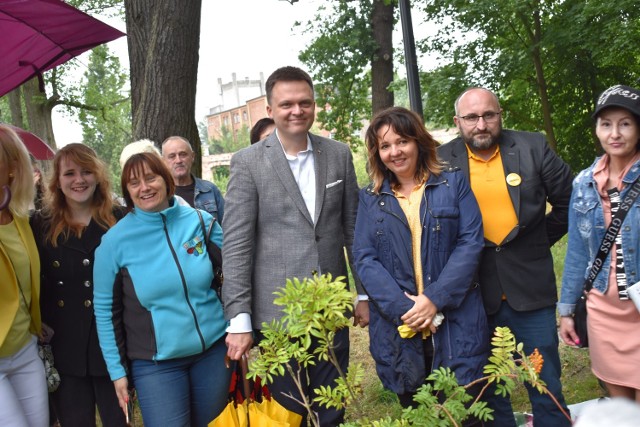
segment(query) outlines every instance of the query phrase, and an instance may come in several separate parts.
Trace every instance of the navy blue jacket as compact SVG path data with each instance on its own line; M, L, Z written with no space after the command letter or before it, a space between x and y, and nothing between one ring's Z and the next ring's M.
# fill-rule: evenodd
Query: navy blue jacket
M461 385L480 377L489 352L489 333L479 288L473 279L483 247L482 219L477 203L463 174L457 171L446 171L428 179L420 209L423 227L421 252L423 265L424 293L445 316L444 322L433 336L434 352L434 367L450 367ZM411 234L406 217L388 183L385 179L379 195L372 192L371 187L361 190L355 232L353 249L356 270L370 299L370 348L380 379L385 387L399 394L416 391L430 372L426 372L422 333L408 339L400 338L397 328L402 324L401 318L414 304L403 292L416 295Z

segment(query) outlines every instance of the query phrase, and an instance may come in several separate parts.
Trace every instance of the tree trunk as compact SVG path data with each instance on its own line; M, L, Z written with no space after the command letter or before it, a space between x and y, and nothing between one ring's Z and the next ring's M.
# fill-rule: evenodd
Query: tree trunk
M132 99L132 116L133 139L152 139L159 148L163 140L172 135L181 136L189 140L196 155L193 171L197 176L201 176L201 143L195 117L195 102L199 53L199 41L201 14L201 0L193 0L176 2L172 0L125 0L126 22L128 37Z
M529 40L532 47L531 56L535 71L536 77L536 83L540 97L542 112L544 126L548 143L550 147L553 151L557 152L557 143L554 130L551 107L545 75L544 71L542 55L540 47L542 36L542 31L540 17L540 3L535 1L533 15L533 27L528 33ZM527 28L528 17L520 15L520 18L525 28Z
M22 88L27 115L27 119L29 126L29 131L43 139L54 151L57 147L53 131L52 116L53 103L48 101L46 93L40 91L38 80L37 78L33 78L22 85Z
M374 115L379 111L394 105L394 93L387 88L393 80L393 47L392 36L394 24L394 2L386 6L384 0L374 0L371 22L373 36L378 47L371 61L372 73L372 111Z
M18 87L7 94L8 99L11 118L11 123L15 126L22 128L24 128L24 118L22 110L21 93L21 89L22 88Z

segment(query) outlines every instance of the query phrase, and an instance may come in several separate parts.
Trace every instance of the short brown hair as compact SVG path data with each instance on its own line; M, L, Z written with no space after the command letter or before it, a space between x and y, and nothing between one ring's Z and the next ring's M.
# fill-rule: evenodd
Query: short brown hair
M121 183L122 193L126 203L128 212L134 209L133 201L129 192L127 186L131 177L139 177L143 175L144 166L147 165L152 172L162 177L166 184L167 198L171 198L175 192L175 185L170 171L162 159L157 154L148 152L143 152L132 155L126 162L123 168L121 179Z
M266 90L267 102L270 106L272 91L277 82L283 82L281 81L290 82L303 81L308 84L313 92L313 83L311 77L303 70L297 67L289 66L285 66L274 71L268 78L265 85Z
M438 144L429 133L424 126L422 119L414 112L402 107L391 107L380 112L373 118L365 136L368 158L369 174L373 184L373 192L378 193L385 178L389 178L391 185L398 183L394 173L388 170L380 158L378 146L378 131L384 126L390 126L399 136L416 141L418 148L418 157L417 168L415 176L416 180L427 178L429 174L439 175L444 167L443 162L438 158L436 149Z

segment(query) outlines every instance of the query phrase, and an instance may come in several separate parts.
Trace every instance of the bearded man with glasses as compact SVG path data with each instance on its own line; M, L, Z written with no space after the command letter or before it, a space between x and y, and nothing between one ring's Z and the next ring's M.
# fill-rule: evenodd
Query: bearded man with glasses
M569 413L562 392L560 380L561 370L555 312L557 289L550 247L567 232L569 203L572 187L572 175L569 167L551 150L543 134L502 129L502 111L496 94L484 88L469 88L456 99L454 122L461 136L438 148L440 157L466 174L479 204L483 219L485 246L477 275L490 327L507 326L512 330L518 342L523 342L527 355L537 348L543 357L544 363L540 376L562 408L558 407L549 396L527 387L536 426L570 427L571 421L563 412ZM485 425L500 427L516 427L510 399L497 396L490 387L485 398L494 412L494 422ZM547 214L547 203L552 207Z

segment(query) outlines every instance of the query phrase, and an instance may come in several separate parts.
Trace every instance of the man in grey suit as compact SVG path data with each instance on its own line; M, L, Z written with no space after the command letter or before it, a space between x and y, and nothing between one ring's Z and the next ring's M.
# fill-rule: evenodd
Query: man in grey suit
M568 412L562 393L561 373L555 312L557 290L550 247L567 232L569 199L571 194L572 175L569 167L551 150L542 134L502 129L502 110L495 94L485 88L472 88L463 92L456 101L454 121L461 136L438 148L438 154L452 166L461 169L470 180L472 190L477 199L483 218L485 245L478 272L478 276L490 328L508 326L529 355L537 348L545 361L540 376L563 410L547 395L527 386L533 412L535 426L570 427L571 422L562 411ZM484 425L500 427L516 427L510 399L495 395L490 388L487 399L494 412L494 421Z
M348 275L344 251L346 247L350 257L358 200L358 188L350 150L347 145L309 133L315 117L315 104L312 80L307 73L296 67L283 67L273 72L266 82L267 112L275 122L276 130L264 140L240 151L232 157L225 203L223 257L225 276L223 295L226 316L230 321L227 338L228 356L235 361L250 350L253 340L252 330L258 333L262 323L282 317L281 309L273 304L275 290L285 285L286 279L311 277L315 273L330 273L334 277ZM313 400L313 390L321 385L331 385L338 374L329 362L320 362L309 370L305 393ZM276 378L270 388L273 396L288 409L304 415L306 410L291 399L282 396L281 392L300 395L286 374ZM346 372L349 348L348 329L337 333L334 344L342 369ZM337 425L342 421L344 412L313 405L323 426ZM355 310L356 322L364 327L368 322L368 302L360 301Z

